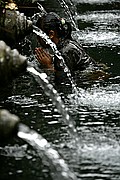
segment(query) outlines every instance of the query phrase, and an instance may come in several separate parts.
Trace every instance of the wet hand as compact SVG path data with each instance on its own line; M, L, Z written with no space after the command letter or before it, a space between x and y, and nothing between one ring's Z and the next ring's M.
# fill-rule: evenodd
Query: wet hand
M52 59L51 55L46 52L44 52L46 51L42 49L44 48L36 48L35 51L35 55L38 61L45 67L53 70L54 68L53 69Z

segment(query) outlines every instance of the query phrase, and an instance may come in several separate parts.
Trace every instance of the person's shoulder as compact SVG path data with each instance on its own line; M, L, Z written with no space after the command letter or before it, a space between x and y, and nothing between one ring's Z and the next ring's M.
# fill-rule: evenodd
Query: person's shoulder
M79 54L79 52L83 51L82 45L77 42L76 40L70 39L67 39L63 40L60 44L59 48L62 53L66 53L69 54L70 52L74 53Z
M73 39L67 39L65 43L67 45L64 45L70 49L78 51L82 50L83 52L83 48L82 45L75 40Z

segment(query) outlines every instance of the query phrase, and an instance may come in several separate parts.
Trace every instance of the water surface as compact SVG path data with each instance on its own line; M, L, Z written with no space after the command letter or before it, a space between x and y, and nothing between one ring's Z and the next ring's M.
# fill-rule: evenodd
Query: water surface
M27 72L16 79L5 90L1 90L0 105L14 113L20 117L22 122L38 132L51 143L68 165L68 166L76 175L78 179L87 180L120 180L120 174L120 122L120 73L119 69L120 65L120 34L119 30L120 9L118 5L120 2L116 0L85 0L77 1L73 1L77 9L77 13L74 17L78 24L79 31L74 31L73 35L83 46L92 57L98 61L104 63L110 67L109 70L111 76L107 81L85 82L78 84L79 97L76 100L75 94L70 91L71 83L65 84L62 90L63 86L58 88L54 81L54 74L49 72L49 82L57 89L59 89L59 93L68 109L70 115L72 119L76 124L76 128L78 132L79 142L76 147L74 143L74 137L70 137L68 131L68 127L64 122L60 120L62 116L58 112L51 99L45 95L44 91L29 73ZM5 145L1 144L0 149L0 157L1 167L0 169L1 179L14 179L19 180L23 179L38 180L36 179L42 180L53 179L50 175L50 168L46 165L43 164L41 158L37 155L35 150L21 139L16 138L7 143L6 141ZM63 9L59 5L58 1L46 1L46 0L40 3L46 6L47 11L54 10L59 13L65 14ZM30 54L29 61L33 61L34 59L30 49L26 51L28 44L24 43L21 50L24 54Z

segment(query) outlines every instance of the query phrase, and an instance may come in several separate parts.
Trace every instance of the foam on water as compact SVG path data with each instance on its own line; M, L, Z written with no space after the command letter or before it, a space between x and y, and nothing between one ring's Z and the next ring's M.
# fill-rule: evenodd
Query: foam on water
M100 11L96 11L88 12L84 14L76 16L76 20L83 20L87 22L91 21L94 22L101 23L106 21L106 24L111 22L114 23L116 23L117 19L118 21L120 17L120 11L118 10L114 11L116 10L108 10L110 11L106 10L102 11L102 10ZM114 19L114 22L113 21Z
M108 3L119 2L119 0L75 0L73 1L79 3L83 3L96 4L101 4Z
M111 11L105 10L107 11L96 11L88 12L84 14L76 16L76 19L81 22L84 23L88 23L88 27L83 30L81 29L78 33L77 31L77 36L75 31L73 34L73 37L77 39L78 42L81 42L85 44L91 44L95 46L96 44L99 45L118 45L120 44L120 40L119 25L120 13L118 9L118 11L110 10ZM81 25L80 26L81 28Z
M70 97L70 102L76 104L77 107L79 105L86 106L92 109L97 108L104 110L112 110L110 109L116 110L120 110L120 86L118 85L117 84L117 88L118 89L114 88L112 85L107 87L103 88L105 87L100 87L98 88L96 87L89 89L83 91L82 94L81 93L81 88L79 94L80 92L81 96L78 97L77 101L72 98L73 97L75 96L73 95L68 95L69 99Z
M120 43L120 33L116 32L107 32L107 31L105 32L101 30L102 31L95 31L87 30L83 30L85 31L80 31L79 33L79 37L78 41L85 44L89 44L95 46L96 46L96 44L100 46L103 45L101 46L108 45L119 45Z

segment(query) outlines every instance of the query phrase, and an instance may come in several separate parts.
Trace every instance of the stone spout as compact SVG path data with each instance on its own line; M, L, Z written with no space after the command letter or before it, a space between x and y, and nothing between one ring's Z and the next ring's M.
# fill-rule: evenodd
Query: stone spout
M2 109L0 111L0 141L3 141L7 139L11 139L9 138L17 134L18 130L18 125L20 120L18 116L15 115L10 113L8 110Z
M23 57L21 54L20 55L17 49L13 49L13 50L7 45L6 44L4 41L0 41L0 85L1 87L9 83L10 81L11 80L17 76L21 73L25 71L27 66L27 59L24 55Z
M17 42L18 42L22 39L27 35L32 32L32 21L28 20L26 16L25 17L24 13L21 13L17 10L5 9L1 9L0 12L0 39L4 40L7 44L11 46L12 45Z

